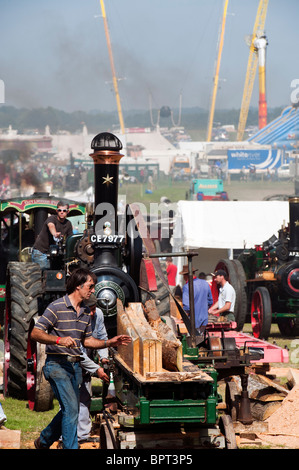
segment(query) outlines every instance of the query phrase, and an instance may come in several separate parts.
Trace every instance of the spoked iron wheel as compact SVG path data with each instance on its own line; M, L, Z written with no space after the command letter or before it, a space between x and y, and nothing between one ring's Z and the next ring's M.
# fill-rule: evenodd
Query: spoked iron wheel
M271 328L272 316L272 309L270 296L268 291L266 287L258 287L254 292L252 299L251 306L251 322L253 333L253 337L261 339L267 339L270 333Z

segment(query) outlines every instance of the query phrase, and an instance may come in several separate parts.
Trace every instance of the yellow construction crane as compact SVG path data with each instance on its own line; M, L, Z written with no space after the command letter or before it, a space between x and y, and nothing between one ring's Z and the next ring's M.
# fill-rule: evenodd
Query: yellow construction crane
M237 135L237 141L241 141L243 138L247 120L250 103L253 89L256 72L258 59L257 49L255 43L256 38L264 31L267 9L269 0L260 0L258 8L254 26L252 35L250 41L249 57L248 62L244 88L239 120Z
M209 142L211 141L212 132L214 116L215 107L217 91L218 87L219 75L220 65L222 52L224 40L224 36L226 19L228 4L228 0L225 0L223 13L222 20L220 37L219 42L218 55L216 64L216 68L214 78L214 83L211 103L209 117L208 121L207 136L206 140Z
M110 63L112 74L113 85L116 99L117 109L119 118L121 133L125 135L125 130L124 123L121 106L120 97L118 89L118 85L116 75L113 57L111 44L108 26L105 8L104 1L100 0L101 7L104 24L105 34L107 43L110 62Z

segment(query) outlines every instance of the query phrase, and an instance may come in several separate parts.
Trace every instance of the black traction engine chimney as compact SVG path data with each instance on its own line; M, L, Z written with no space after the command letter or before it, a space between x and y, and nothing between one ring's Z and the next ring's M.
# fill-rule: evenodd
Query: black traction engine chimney
M92 140L91 147L95 152L89 155L93 158L94 164L95 217L95 230L97 234L102 232L105 227L103 226L108 220L111 225L112 233L117 233L118 228L117 223L118 190L119 174L119 161L123 156L120 152L122 145L121 141L114 135L108 132L97 134ZM99 221L103 218L103 224Z

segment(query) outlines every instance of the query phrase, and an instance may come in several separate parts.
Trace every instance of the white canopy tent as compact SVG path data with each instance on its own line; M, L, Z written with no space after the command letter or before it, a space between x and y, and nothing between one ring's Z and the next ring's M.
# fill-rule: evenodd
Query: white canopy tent
M285 201L178 201L172 244L174 252L190 249L199 250L199 256L194 258L193 267L199 266L201 271L212 272L218 259L230 257L230 253L235 249L251 248L269 239L273 234L278 235L278 231L282 225L287 225L289 221L289 203ZM175 260L178 267L178 273L187 261L180 257Z

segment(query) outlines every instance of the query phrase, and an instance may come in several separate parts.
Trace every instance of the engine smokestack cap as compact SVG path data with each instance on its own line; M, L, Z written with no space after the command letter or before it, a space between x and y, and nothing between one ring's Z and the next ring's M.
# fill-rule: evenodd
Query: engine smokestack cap
M108 150L115 151L119 151L123 148L121 141L114 135L110 133L106 132L98 134L94 137L91 143L91 148L95 151Z

